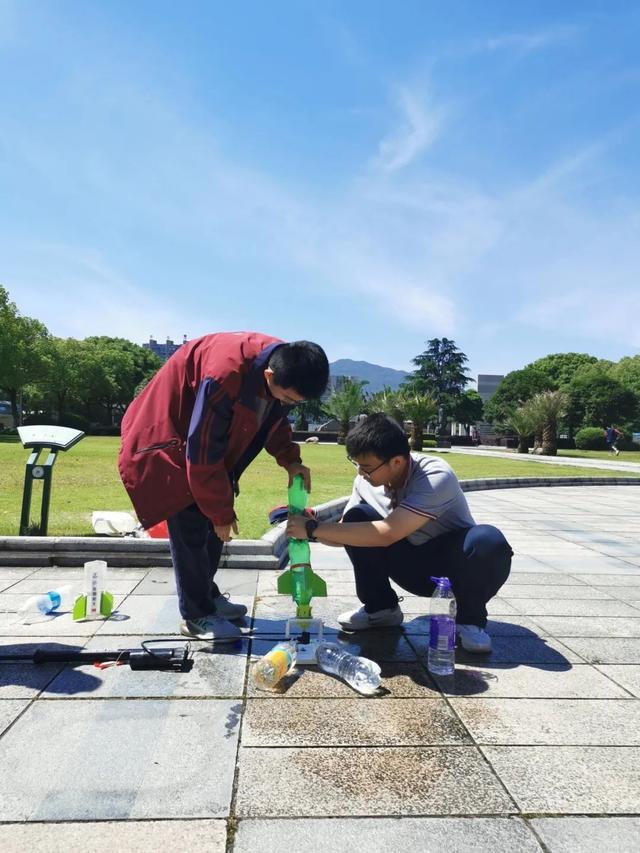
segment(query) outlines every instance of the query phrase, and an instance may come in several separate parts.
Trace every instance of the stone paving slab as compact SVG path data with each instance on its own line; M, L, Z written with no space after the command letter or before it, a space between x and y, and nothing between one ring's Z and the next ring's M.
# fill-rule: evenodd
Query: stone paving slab
M330 629L324 633L326 641L337 642L347 651L352 654L370 658L381 664L389 662L417 663L416 652L408 642L408 638L400 629L392 629L375 632L371 631L354 633L336 632ZM251 650L252 657L260 657L268 652L283 635L279 634L277 639L260 638L252 641Z
M317 748L312 750L296 748L240 748L236 812L239 817L316 816L450 814L511 814L517 810L475 747L457 746L451 747L359 748Z
M28 594L30 595L46 593L52 589L52 579L38 576L26 578L14 584L5 594ZM125 595L130 593L139 585L140 581L136 579L129 579L115 578L108 577L107 590L115 595ZM75 597L83 592L83 586L82 579L78 578L77 589L71 590L71 594Z
M247 680L247 697L292 699L305 698L354 698L360 695L339 678L325 673L314 666L297 666L293 672L280 681L274 690L267 692L256 688L251 677ZM377 701L393 698L433 698L439 696L440 692L432 679L423 667L416 663L394 661L388 662L379 661L383 686Z
M565 599L573 601L578 600L608 600L616 597L613 591L610 592L608 587L594 587L586 585L573 585L569 587L565 585L555 584L546 585L540 584L508 584L501 588L500 595L515 607L519 606L519 599ZM612 589L629 589L626 587L616 587ZM640 599L640 587L637 593Z
M624 560L612 557L599 556L597 555L575 559L570 557L557 557L550 554L544 557L544 562L547 569L555 569L560 572L568 572L575 575L602 574L637 574L638 568L628 560Z
M0 700L11 699L35 698L55 677L63 668L64 664L44 664L36 667L31 663L19 664L18 663L0 664Z
M274 699L250 699L245 710L242 733L242 747L269 746L273 747L312 746L409 746L458 744L471 743L471 739L442 698L400 699L387 702L376 701L375 697L363 702L359 697L350 699L297 699L285 702Z
M493 698L480 701L474 698L452 698L451 705L478 744L553 745L640 746L640 703L630 698L626 701L611 699L511 699Z
M362 850L372 853L387 853L391 850L430 853L493 853L497 851L511 851L519 853L540 853L542 849L529 827L520 818L416 818L404 816L400 818L356 819L327 819L317 818L282 820L246 819L240 821L232 853L281 853L285 850L294 850L298 853L317 853L321 850L333 853L351 853Z
M7 824L0 826L0 849L5 853L25 853L26 849L53 853L111 853L115 850L120 850L124 853L147 853L160 850L164 853L184 853L187 843L195 849L209 853L225 853L227 832L225 820L189 820L132 821L112 821L50 824Z
M47 566L36 570L32 576L34 579L49 578L56 580L82 580L84 576L84 567L71 568L67 568ZM108 571L108 578L115 580L142 580L146 574L147 569L139 569L125 568L109 566Z
M640 571L636 571L635 573L625 574L614 576L603 574L594 573L589 575L584 575L583 581L597 588L608 588L610 584L614 588L621 587L640 588Z
M640 661L640 638L610 637L589 638L577 637L563 637L562 644L587 662L598 664L634 664Z
M628 687L619 685L623 682L603 669L581 664L523 666L503 665L467 665L458 663L453 677L433 677L443 694L449 696L474 696L478 698L583 699L608 698L629 698Z
M53 636L59 639L63 637L74 637L77 641L81 638L87 638L93 635L102 623L97 621L73 622L70 612L59 612L51 616L41 617L39 615L27 624L10 624L11 619L0 618L0 638L12 639L40 636L44 637ZM24 596L21 604L31 596ZM0 613L1 618L7 615Z
M600 665L595 668L634 696L640 699L640 664L632 665Z
M29 704L29 700L5 699L0 700L0 734L2 734L20 715Z
M549 853L601 853L605 851L614 850L620 853L634 853L638 850L640 834L640 817L563 817L561 818L536 818L531 820L530 824L544 843Z
M33 568L26 568L22 569L16 568L8 568L0 567L0 593L8 590L17 583L31 576L33 572Z
M595 637L600 638L623 637L633 637L640 638L640 618L636 617L627 618L623 617L536 616L535 621L544 631L558 638L571 637Z
M0 740L0 762L4 770L0 782L0 821L21 821L225 817L229 809L241 705L232 700L133 700L126 701L90 700L68 703L37 700ZM185 744L192 744L194 749L185 749Z
M507 597L507 590L510 590L513 586L526 584L531 585L577 586L585 584L585 581L572 575L558 571L551 572L546 566L539 572L516 572L512 570L507 581L500 591L503 596Z
M626 586L622 585L612 585L610 586L603 586L593 587L593 589L603 596L606 594L611 597L630 603L637 607L640 602L640 586L636 586L630 585Z
M527 813L610 814L637 814L640 801L640 747L565 746L482 746L482 751L522 811Z
M235 697L242 699L247 662L246 650L220 646L213 651L211 644L192 641L191 646L194 653L194 666L190 672L144 671L132 671L129 666L115 666L100 670L90 665L75 667L67 666L48 686L42 694L43 698L65 698L68 694L78 698L157 698L214 697L218 698ZM139 647L145 636L118 637L98 635L87 643L87 650L107 650ZM160 643L154 647L166 647L172 644Z
M565 594L557 598L505 598L505 601L511 605L512 611L534 617L541 616L589 616L598 617L621 616L640 616L638 609L626 603L614 599L608 600L589 600L581 599L576 601Z
M524 636L494 636L492 642L492 650L490 654L484 655L475 655L465 652L459 647L456 651L456 662L465 663L478 666L497 663L501 664L526 665L551 664L566 666L570 663L581 663L585 660L578 654L561 642L551 637L545 638L530 635Z

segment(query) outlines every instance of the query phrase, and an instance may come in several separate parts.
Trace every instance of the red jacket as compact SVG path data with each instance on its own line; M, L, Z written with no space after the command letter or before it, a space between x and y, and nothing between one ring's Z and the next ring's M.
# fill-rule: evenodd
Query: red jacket
M214 334L190 341L174 353L127 409L121 424L122 441L119 457L119 472L141 523L146 528L167 518L195 502L204 514L216 525L230 524L234 519L234 488L241 473L264 447L283 468L301 459L282 405L268 394L263 373L271 353L282 341L259 333L236 332Z

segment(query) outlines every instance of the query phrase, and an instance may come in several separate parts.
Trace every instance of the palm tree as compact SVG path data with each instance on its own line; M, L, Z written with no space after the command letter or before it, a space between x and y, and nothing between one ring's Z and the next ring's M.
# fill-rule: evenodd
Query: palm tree
M340 390L333 391L324 406L325 410L339 421L338 444L344 444L349 428L351 418L361 413L365 405L362 388L367 382L345 378Z
M421 451L423 446L423 437L424 429L429 422L433 420L438 411L437 402L430 396L423 394L413 394L405 393L399 399L400 411L405 419L410 420L412 424L411 429L410 445L412 450Z
M537 415L532 406L527 402L511 412L507 421L507 426L517 434L519 442L517 452L526 454L528 453L529 441L535 433L538 424Z
M541 434L542 455L557 456L557 429L558 421L565 413L568 403L567 395L561 391L546 391L536 394L530 401L533 410L536 414L537 420Z
M393 418L401 425L403 424L402 401L402 396L401 392L392 390L389 386L385 386L383 390L375 393L368 397L366 402L368 411L372 414L379 413L383 413Z

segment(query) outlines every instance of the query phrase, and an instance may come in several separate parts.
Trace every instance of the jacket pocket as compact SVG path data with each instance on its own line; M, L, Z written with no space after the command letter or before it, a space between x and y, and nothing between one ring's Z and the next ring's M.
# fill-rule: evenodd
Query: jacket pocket
M136 449L133 453L134 456L140 454L146 453L171 447L176 447L180 445L180 440L176 438L162 442L154 443L144 447Z

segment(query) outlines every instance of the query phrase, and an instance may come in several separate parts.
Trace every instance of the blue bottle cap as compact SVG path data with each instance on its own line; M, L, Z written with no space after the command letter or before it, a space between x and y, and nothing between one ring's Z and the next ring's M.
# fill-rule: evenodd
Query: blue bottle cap
M446 589L451 589L451 580L447 577L429 577L437 585Z

